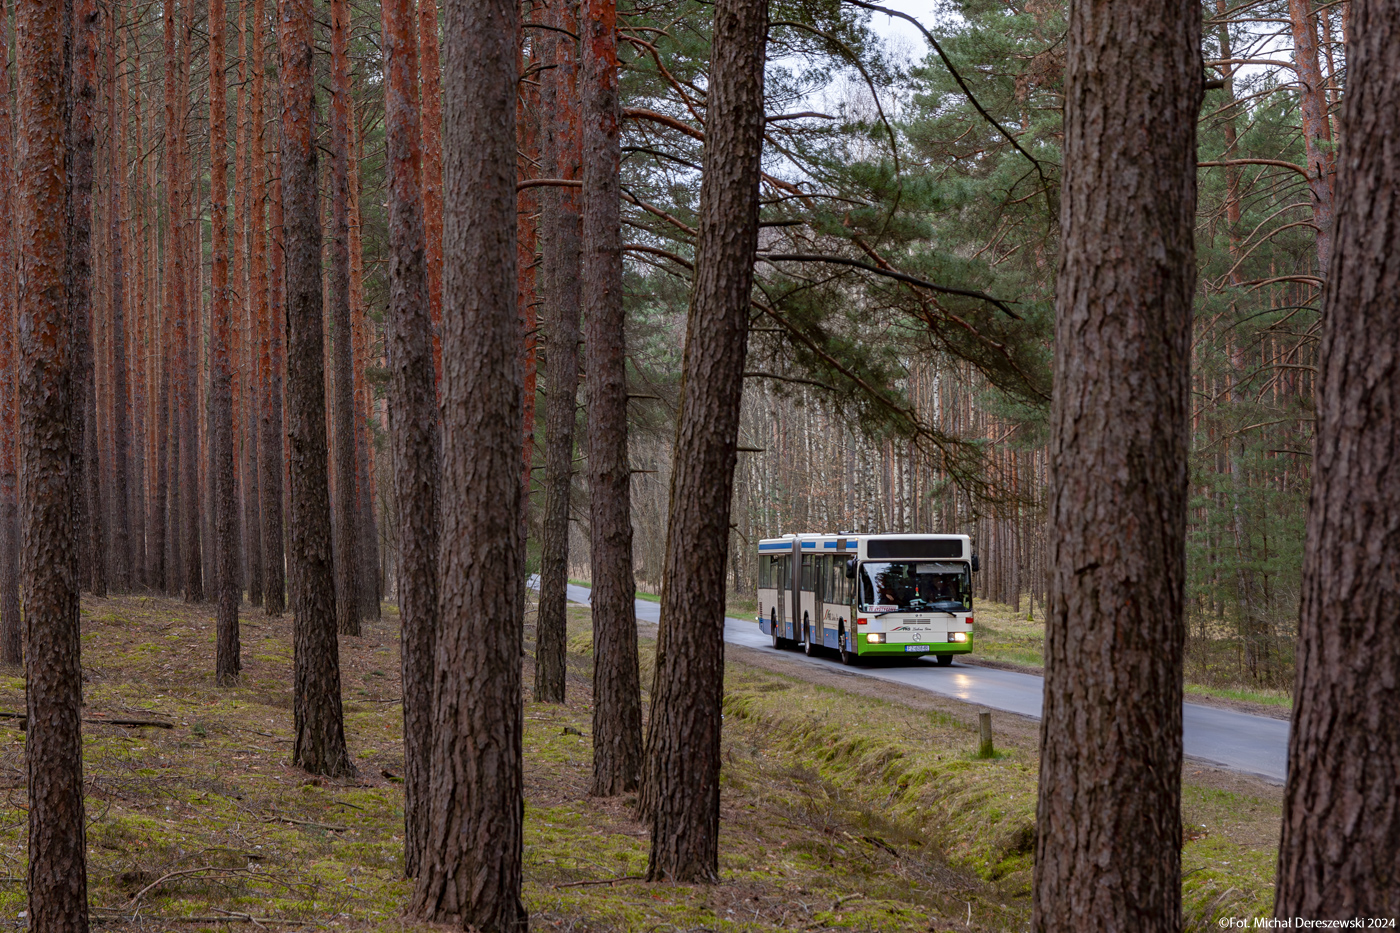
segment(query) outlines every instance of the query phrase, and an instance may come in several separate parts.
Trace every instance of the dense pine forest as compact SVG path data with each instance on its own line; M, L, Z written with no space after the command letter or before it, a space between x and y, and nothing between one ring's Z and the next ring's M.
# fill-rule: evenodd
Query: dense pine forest
M1181 929L1245 912L1317 919L1400 914L1397 687L1400 356L1400 11L1387 0L941 0L921 13L854 0L0 0L0 632L4 717L24 731L2 755L14 810L0 901L34 931L85 930L91 924L359 924L437 922L464 930ZM868 736L826 751L767 694L796 689L791 670L724 647L723 614L753 614L759 539L800 532L927 532L971 535L987 658L1046 677L1042 724L1015 728L997 778L949 778L995 833L921 815L913 796L946 765ZM95 809L149 810L105 770L137 741L116 728L186 731L178 748L244 749L221 735L265 736L282 784L340 798L288 820L304 834L278 851L290 871L362 829L379 847L328 863L376 892L336 915L319 880L257 888L261 855L225 832L162 845L163 864L117 867L104 852L132 847ZM1262 827L1219 829L1220 845L1274 846L1245 882L1191 860L1218 818L1182 774L1182 691L1291 714L1288 783ZM599 878L567 874L543 818L641 840ZM763 860L770 784L808 800L782 828L794 889L743 872ZM790 910L827 869L855 861L919 894L820 888L830 911ZM183 815L233 786L175 746ZM819 719L897 721L877 697L825 707ZM241 810L274 823L301 804L275 790ZM861 824L827 824L826 798L865 800ZM931 714L942 741L962 741L953 704ZM660 600L660 628L638 627L635 596ZM591 586L591 608L570 605L569 583ZM880 817L878 774L897 779ZM646 916L645 897L678 901Z

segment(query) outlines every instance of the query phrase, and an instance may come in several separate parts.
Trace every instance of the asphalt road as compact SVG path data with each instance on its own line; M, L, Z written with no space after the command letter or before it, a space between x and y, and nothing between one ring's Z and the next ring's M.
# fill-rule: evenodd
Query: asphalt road
M916 659L901 666L843 666L835 658L807 658L800 650L776 651L754 621L725 617L725 641L850 674L898 683L952 697L975 705L1040 719L1043 692L1043 677L983 667L959 661L948 667L937 667L930 661ZM1186 702L1183 707L1185 755L1192 759L1282 784L1285 778L1289 723L1285 721ZM659 624L660 604L637 599L636 612L638 620ZM588 604L589 588L568 585L568 596L571 601Z

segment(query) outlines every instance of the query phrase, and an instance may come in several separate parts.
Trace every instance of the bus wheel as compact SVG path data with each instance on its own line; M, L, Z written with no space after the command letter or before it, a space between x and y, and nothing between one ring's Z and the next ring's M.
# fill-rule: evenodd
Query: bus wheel
M936 656L936 664L939 666L951 666L954 657L950 654L940 654Z
M818 647L813 643L810 625L804 616L804 652L808 657L812 657L816 656L818 652Z
M771 641L773 649L782 649L785 645L785 639L781 638L778 632L776 614L776 610L773 610L771 615L770 622Z
M857 656L854 651L848 648L848 637L843 630L838 636L839 642L839 652L840 660L843 665L851 666L855 664L857 660Z

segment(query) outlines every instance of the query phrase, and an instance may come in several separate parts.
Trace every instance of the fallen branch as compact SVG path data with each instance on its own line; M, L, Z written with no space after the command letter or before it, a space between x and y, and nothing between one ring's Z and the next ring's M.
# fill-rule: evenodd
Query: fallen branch
M555 889L606 884L611 885L619 882L628 881L643 881L646 877L639 875L630 875L621 877L609 879L601 879L573 882L554 885Z
M325 824L312 821L306 821L278 815L273 815L265 818L264 822L281 822L296 825L322 829L335 832L345 832L349 831L349 827L330 824Z
M136 719L121 719L86 717L80 720L85 723L114 725L129 727L151 727L169 729L174 729L174 724L168 721L160 720ZM0 711L0 719L12 719L18 721L20 728L24 729L28 717L27 713Z
M215 866L203 866L197 868L175 871L162 876L139 891L128 901L127 907L134 906L142 897L165 882L175 878L208 872L225 873L250 873L250 869L244 868L222 868Z
M89 723L98 723L130 727L151 727L169 729L174 729L174 724L168 721L156 720L124 719L86 718L82 722Z

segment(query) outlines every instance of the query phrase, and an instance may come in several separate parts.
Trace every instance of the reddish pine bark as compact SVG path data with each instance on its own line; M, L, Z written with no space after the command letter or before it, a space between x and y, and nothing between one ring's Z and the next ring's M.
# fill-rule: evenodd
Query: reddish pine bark
M1310 192L1313 207L1317 249L1320 275L1329 268L1333 229L1333 190L1336 167L1325 80L1320 65L1316 28L1309 0L1288 0L1288 11L1294 42L1294 59L1299 85L1300 107Z
M81 726L82 684L77 566L79 543L72 512L77 494L74 462L82 453L74 448L74 332L66 289L66 226L65 89L63 53L65 4L24 2L16 10L20 144L18 233L24 288L20 298L21 380L20 443L23 477L23 590L25 595L27 728L25 746L29 808L28 926L37 932L88 930Z
M363 619L379 619L381 596L377 533L370 470L372 440L368 420L369 393L365 377L365 367L369 352L370 324L365 306L363 249L360 204L361 189L358 159L363 146L363 136L357 121L352 120L353 140L349 150L350 238L350 285L353 336L356 503L359 526L360 612Z
M419 875L430 830L429 786L431 773L433 662L437 627L438 483L439 431L432 366L433 336L426 282L423 212L420 183L421 143L417 102L417 50L414 36L412 0L384 0L381 6L386 78L385 137L389 196L390 296L386 325L386 360L389 371L390 437L393 452L395 500L398 508L400 550L398 596L400 613L405 755L405 872L410 878Z
M1038 931L1180 930L1182 691L1192 298L1195 283L1196 127L1202 94L1201 5L1193 0L1144 0L1135 4L1078 0L1070 8L1066 77L1065 140L1051 445L1050 584L1032 927Z
M175 593L183 582L179 569L180 429L183 418L182 348L188 344L185 321L185 293L184 252L181 246L183 206L181 183L183 172L180 156L181 113L180 74L175 33L177 11L175 2L164 5L164 180L167 204L163 262L166 293L164 301L165 318L161 333L170 335L171 343L166 346L162 380L162 421L162 475L157 495L162 501L162 551L166 553L163 576L167 592Z
M149 360L151 356L144 336L150 333L150 322L153 302L148 288L146 247L150 233L144 179L147 155L144 114L145 95L139 91L134 96L132 75L143 75L140 43L131 43L129 34L136 28L136 22L129 22L129 29L120 33L121 58L130 65L121 72L120 148L123 171L128 158L132 159L132 185L123 187L123 215L131 219L123 228L131 261L130 288L127 304L133 315L128 331L131 393L130 416L133 442L131 452L130 512L132 525L132 561L131 578L133 587L149 588L147 542L147 504L150 498L149 413ZM134 135L128 135L128 124L134 124Z
M720 742L724 666L723 619L732 496L759 214L759 188L764 122L763 96L767 6L765 0L719 0L715 6L698 242L684 353L682 394L673 461L661 615L665 652L658 655L648 737L649 790L653 798L649 879L683 882L718 881Z
M582 306L588 309L585 339L588 401L588 452L594 657L593 772L590 794L612 797L638 787L641 767L641 709L631 549L630 464L628 457L625 316L623 305L620 200L620 121L615 0L588 0L581 38L582 58L583 187Z
M354 636L360 635L362 570L358 558L358 534L360 529L355 462L355 408L353 390L353 345L350 290L349 167L351 93L348 50L350 25L348 0L330 0L332 94L330 147L331 153L330 201L332 205L330 291L330 317L333 359L334 417L335 533L334 559L337 595L336 606L339 633Z
M16 455L18 359L16 254L14 241L16 225L0 225L0 662L11 666L23 663L23 624L20 616L18 484ZM18 205L15 201L14 133L11 109L8 31L0 41L0 216L15 217ZM0 0L0 23L8 22L5 0Z
M421 76L421 114L420 127L422 135L422 192L424 207L427 287L434 333L433 354L436 384L442 382L441 347L443 292L443 187L442 100L438 32L438 8L436 0L418 0L418 54Z
M252 51L253 90L252 97L254 140L252 149L254 198L253 229L253 266L257 282L254 299L258 304L260 347L259 371L261 404L260 475L259 487L262 541L264 610L268 615L279 616L285 609L286 577L283 539L284 535L283 360L281 284L282 280L281 241L282 224L280 190L269 193L265 124L266 74L263 38L269 26L263 0L253 0L254 41Z
M544 702L565 702L567 635L566 600L569 528L577 402L580 330L580 201L576 188L549 186L542 190L541 228L544 232L542 263L544 310L543 333L546 349L545 501L540 533L541 562L536 634L535 699ZM543 174L574 181L580 178L580 118L577 96L578 59L575 44L550 31L540 39L545 63L555 67L541 73L544 123ZM579 21L572 3L553 3L547 7L547 24L576 35Z
M440 628L435 659L429 837L410 912L422 919L501 933L528 928L521 897L523 788L521 663L524 590L513 577L519 572L519 460L521 372L517 356L515 110L520 7L512 0L476 0L449 6L445 33L448 52L444 83L449 122L444 143L445 246L453 261L444 265L443 403Z
M288 405L291 472L290 558L294 625L294 713L296 732L293 762L313 773L339 775L355 773L345 745L340 689L335 587L332 563L323 345L320 228L317 205L317 156L315 144L315 88L313 70L313 0L283 0L281 7L281 181L284 218L286 317L288 328Z
M1304 556L1297 668L1275 906L1276 917L1343 920L1400 916L1400 818L1394 789L1400 768L1400 688L1395 677L1400 665L1400 582L1395 572L1400 536L1400 486L1396 482L1400 441L1400 156L1394 149L1400 112L1400 9L1384 0L1359 0L1351 5L1346 54L1347 92L1342 105L1343 149L1337 181L1336 245L1323 294L1315 464Z
M241 456L238 461L243 503L242 556L250 606L259 607L263 605L263 570L260 492L260 444L261 440L259 363L260 351L257 287L252 246L254 211L257 194L253 184L252 147L256 138L260 142L260 127L253 126L249 69L248 17L250 0L239 0L239 87L237 96L239 136L235 189L238 194L236 257L240 271L235 276L238 289L242 354L236 383L243 392L240 426L235 438L241 442ZM253 44L261 43L261 36L256 36Z
M106 18L106 96L108 135L112 154L108 192L108 228L110 272L108 305L112 334L111 394L112 416L112 540L111 557L113 586L119 592L131 592L136 562L131 533L132 484L130 480L131 406L128 383L127 330L125 316L126 279L123 238L125 151L125 128L118 102L116 17L122 14L120 4L114 1Z
M192 150L186 112L191 95L192 55L194 39L194 0L181 3L180 84L180 134L176 142L180 151L181 225L175 246L185 252L182 317L184 331L179 338L181 389L180 513L182 577L186 602L205 602L202 526L204 515L201 476L201 435L200 428L204 407L201 403L200 354L202 325L201 250L199 240L203 226L194 221L198 198L196 192L200 177L196 156Z
M216 682L227 687L236 684L241 667L238 609L242 593L238 554L238 522L234 467L234 451L229 273L227 96L224 73L225 65L224 38L226 14L224 0L209 0L210 152L211 208L211 320L212 484L214 488L216 581Z

